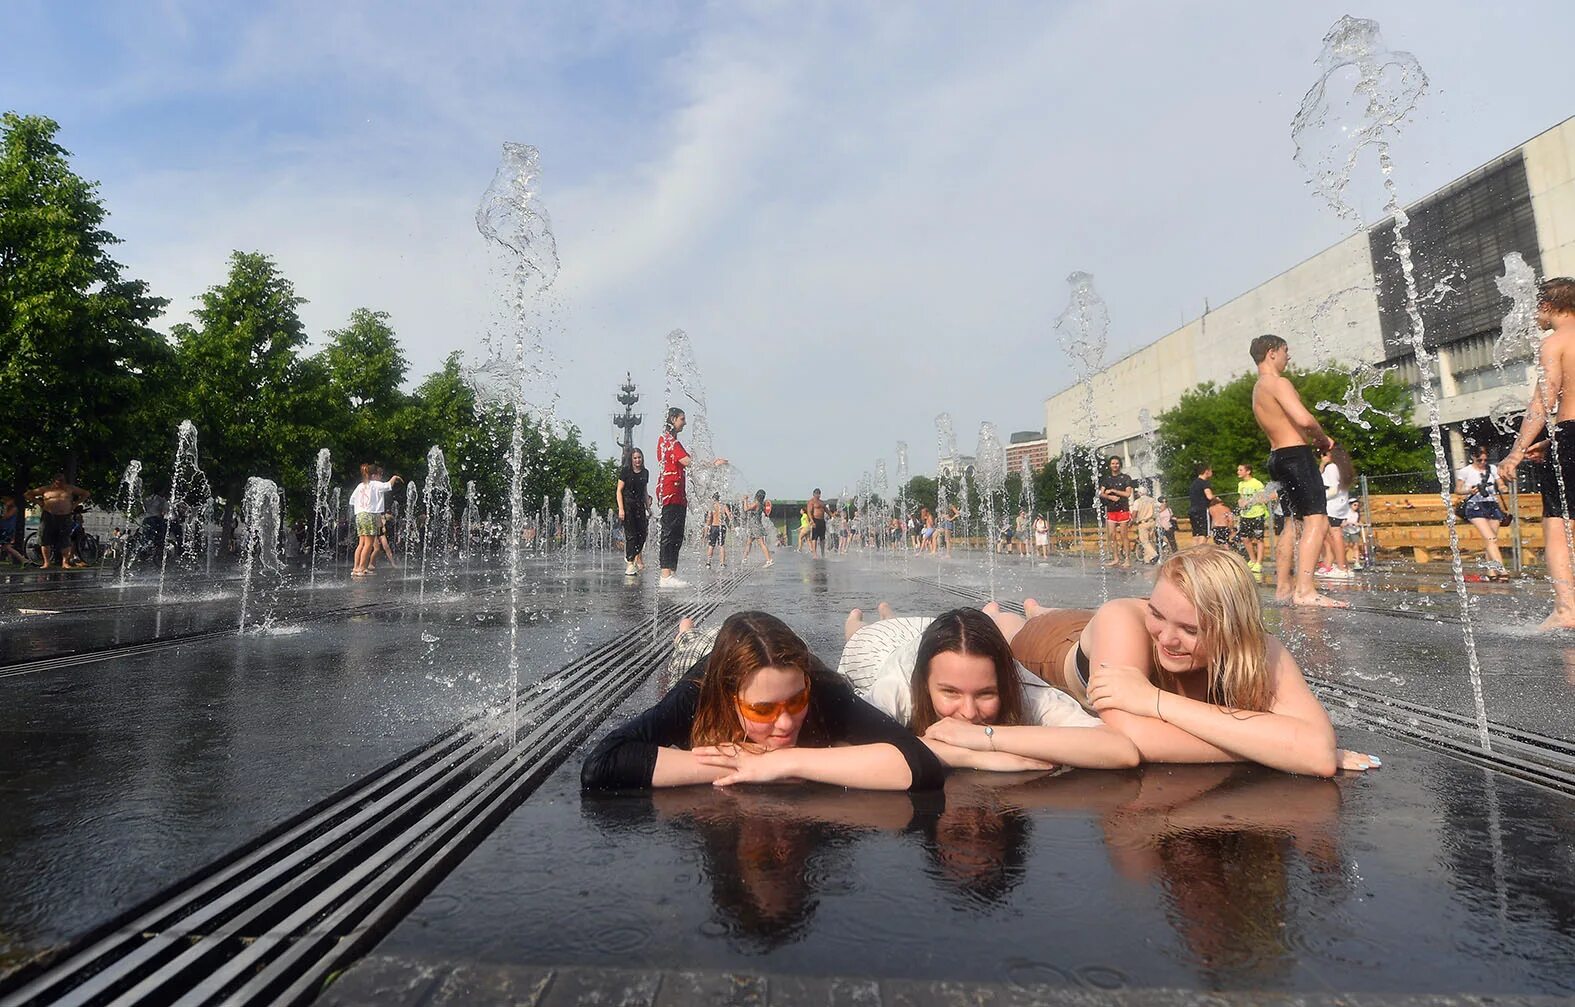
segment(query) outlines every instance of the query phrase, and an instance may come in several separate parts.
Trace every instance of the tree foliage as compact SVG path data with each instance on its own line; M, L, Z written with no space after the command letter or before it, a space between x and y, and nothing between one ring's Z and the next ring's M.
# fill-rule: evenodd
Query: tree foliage
M374 461L426 484L428 447L442 448L457 497L473 479L484 512L502 513L513 412L501 404L479 402L457 354L407 392L410 366L388 313L363 306L313 352L298 309L306 302L273 259L258 251L232 253L224 279L200 295L193 322L176 325L167 339L149 326L167 303L124 275L107 251L119 241L102 226L107 216L94 184L75 176L49 119L6 114L0 121L0 423L6 431L7 454L0 458L0 477L18 485L43 472L82 463L77 479L107 503L128 460L141 458L146 487L167 487L178 422L190 418L198 428L201 462L215 491L234 504L248 475L266 476L280 482L294 511L311 500L317 451L331 449L336 484L354 482L359 463ZM537 417L526 417L527 497L533 510L547 499L555 511L568 485L582 507L612 507L616 473L613 459L601 459L574 427L546 429Z
M143 282L125 277L109 250L119 241L102 226L107 215L95 185L71 171L68 152L54 141L59 126L48 118L5 113L0 119L0 426L5 432L13 485L26 481L35 470L63 468L78 479L77 467L100 474L112 465L129 431L137 430L144 383L164 375L168 352L163 340L148 326L167 302L152 296Z

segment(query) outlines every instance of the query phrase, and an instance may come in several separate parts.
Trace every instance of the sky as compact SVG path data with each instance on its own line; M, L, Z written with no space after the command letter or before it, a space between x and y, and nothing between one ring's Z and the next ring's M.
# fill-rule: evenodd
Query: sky
M949 412L965 453L985 420L1006 434L1043 427L1043 400L1074 381L1053 329L1074 270L1088 271L1111 310L1111 361L1344 238L1350 227L1313 193L1294 157L1289 124L1311 84L1323 34L1345 12L1378 20L1391 47L1415 53L1432 84L1394 150L1402 196L1422 196L1570 116L1569 61L1558 40L1575 37L1575 5L1567 3L1373 2L1358 10L1320 2L1076 3L523 3L89 2L11 1L0 15L0 108L54 118L78 172L99 182L126 271L172 302L159 327L189 319L197 294L222 281L231 249L266 252L295 284L314 345L360 306L389 312L418 380L458 349L476 358L503 299L473 217L506 140L536 145L562 267L541 314L559 395L557 412L611 454L616 388L628 371L643 392L641 444L651 447L664 401L663 355L671 329L689 333L707 395L716 450L734 462L740 480L784 499L849 487L906 440L912 473L934 472L937 413Z

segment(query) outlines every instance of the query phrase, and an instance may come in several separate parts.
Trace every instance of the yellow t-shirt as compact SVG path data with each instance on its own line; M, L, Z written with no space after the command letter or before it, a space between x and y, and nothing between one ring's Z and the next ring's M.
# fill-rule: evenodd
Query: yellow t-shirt
M1250 476L1238 482L1238 507L1240 502L1262 492L1264 488L1264 483L1254 477ZM1240 516L1244 518L1257 519L1265 518L1270 514L1266 505L1263 501L1240 508Z

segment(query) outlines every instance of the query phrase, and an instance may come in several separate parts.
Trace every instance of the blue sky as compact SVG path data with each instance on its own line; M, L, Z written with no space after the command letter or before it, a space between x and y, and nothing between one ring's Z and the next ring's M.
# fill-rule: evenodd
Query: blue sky
M498 303L472 214L506 139L537 145L563 266L547 315L564 416L606 446L615 384L632 369L653 414L660 403L663 336L677 326L690 332L708 386L718 450L737 461L745 480L783 496L848 484L906 439L916 472L934 466L934 414L948 409L966 449L983 419L1006 431L1039 427L1043 398L1071 380L1050 326L1066 303L1065 275L1087 269L1111 306L1112 359L1340 239L1346 227L1310 193L1292 155L1288 124L1309 84L1323 33L1346 8L1325 3L631 4L167 3L8 3L0 36L0 106L54 117L81 173L100 180L124 263L172 302L166 325L182 319L235 247L271 253L311 303L302 312L315 338L361 305L390 311L420 377L453 349L476 350ZM1567 59L1543 40L1575 37L1575 4L1376 3L1350 12L1379 19L1392 46L1416 52L1434 85L1396 151L1404 192L1419 196L1570 115Z

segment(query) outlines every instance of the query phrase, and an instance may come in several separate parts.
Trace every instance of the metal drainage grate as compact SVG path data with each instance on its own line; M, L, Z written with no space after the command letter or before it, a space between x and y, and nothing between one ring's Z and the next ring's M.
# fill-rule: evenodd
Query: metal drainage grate
M672 651L670 628L684 615L698 619L714 611L742 578L738 575L706 587L698 598L601 645L520 692L512 736L507 716L481 717L457 726L77 942L53 963L19 971L0 992L0 1007L31 1005L303 1003L313 998L326 980L372 947L593 731Z

